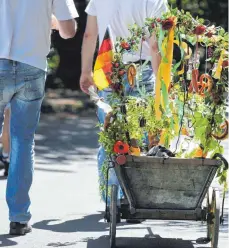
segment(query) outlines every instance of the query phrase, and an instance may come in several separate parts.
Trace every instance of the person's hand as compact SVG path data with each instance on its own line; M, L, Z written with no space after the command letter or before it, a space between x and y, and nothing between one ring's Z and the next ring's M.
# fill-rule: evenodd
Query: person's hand
M94 86L95 88L95 85L93 79L93 73L91 72L84 72L81 74L80 83L80 87L83 92L87 94L89 94L89 90L88 90L90 86Z
M52 15L51 25L51 29L55 30L59 30L58 25L58 21L54 15Z

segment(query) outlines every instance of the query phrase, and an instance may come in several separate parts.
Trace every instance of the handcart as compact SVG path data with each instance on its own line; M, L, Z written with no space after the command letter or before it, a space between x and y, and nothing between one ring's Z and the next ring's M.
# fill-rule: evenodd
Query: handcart
M114 168L119 182L124 195L119 204L117 199L118 189L117 185L111 185L111 199L108 207L108 200L106 200L106 207L105 218L110 224L110 247L115 248L116 244L116 226L121 219L136 220L156 219L159 220L174 220L199 221L206 222L207 227L206 240L211 243L212 248L218 248L219 227L223 214L220 217L220 197L218 188L212 189L210 186L216 174L217 170L222 164L222 160L214 159L192 159L164 158L141 156L137 157L127 155L125 164L120 166L116 163L114 158L111 158L110 165L108 169L108 174L110 168ZM227 161L220 155L223 160L226 170L228 167ZM206 204L203 205L204 200L207 196Z

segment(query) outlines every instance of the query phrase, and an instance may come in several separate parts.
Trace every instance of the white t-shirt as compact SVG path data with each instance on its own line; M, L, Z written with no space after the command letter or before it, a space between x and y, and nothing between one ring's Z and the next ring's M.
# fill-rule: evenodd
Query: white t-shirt
M0 58L3 58L17 61L45 70L47 66L46 57L49 52L50 48L51 18L52 12L58 20L69 20L78 17L78 15L73 0L0 0Z
M91 0L88 5L86 9L87 13L92 16L96 16L98 24L100 45L104 37L105 32L108 26L110 27L112 41L115 43L116 37L121 37L126 38L130 36L128 29L129 25L137 24L142 27L144 25L146 18L151 17L156 17L158 18L162 16L162 14L168 10L167 5L167 0ZM136 61L140 59L147 60L150 56L150 52L149 43L147 39L143 44L141 56L140 55L140 50L135 54L125 56L124 61Z

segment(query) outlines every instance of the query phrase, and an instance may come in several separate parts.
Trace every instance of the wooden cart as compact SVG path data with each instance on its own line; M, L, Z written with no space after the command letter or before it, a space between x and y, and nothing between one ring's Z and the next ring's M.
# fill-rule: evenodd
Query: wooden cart
M220 202L218 189L211 189L210 186L216 174L217 170L222 164L221 160L207 159L197 159L159 158L143 156L137 157L131 156L127 156L127 161L125 165L120 166L113 159L111 163L115 171L122 190L124 195L123 199L119 201L117 197L118 185L112 185L111 192L111 199L109 205L106 206L106 212L105 217L110 224L110 247L115 248L116 232L116 225L122 219L127 219L134 220L141 219L176 220L205 221L207 225L207 232L206 237L212 245L211 248L218 248L218 242L220 219ZM205 206L203 206L203 201L207 195L207 200Z

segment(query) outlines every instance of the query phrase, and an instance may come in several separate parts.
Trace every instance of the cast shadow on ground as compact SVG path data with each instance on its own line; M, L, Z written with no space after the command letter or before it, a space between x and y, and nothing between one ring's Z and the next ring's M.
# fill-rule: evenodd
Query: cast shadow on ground
M117 248L175 248L193 248L196 241L177 239L171 239L163 238L153 232L151 228L134 225L134 226L123 222L117 226L117 231L118 233L121 226L121 230L131 229L132 230L136 230L144 229L148 230L148 234L141 238L117 237ZM33 226L34 229L48 230L54 232L60 233L83 232L103 232L101 233L108 232L109 228L108 224L102 221L103 217L103 213L99 213L86 216L80 219L71 220L60 223L55 224L55 222L60 220L44 220L40 222L35 223ZM50 243L46 246L53 247L66 247L83 243L87 243L87 248L109 248L109 236L102 236L98 239L88 238L89 239L78 241L61 243L63 242Z
M195 242L188 240L177 239L173 239L161 238L161 237L157 235L153 235L149 237L147 234L146 237L142 238L137 238L121 237L116 238L116 247L119 248L171 248L194 248L194 244ZM87 248L105 248L110 247L109 244L109 237L107 236L103 236L97 239L89 239L87 243Z
M97 121L95 116L83 117L76 116L71 118L66 118L62 119L51 115L48 116L44 115L41 118L35 138L35 144L36 142L35 151L38 158L43 161L38 161L37 164L50 165L57 163L62 163L66 165L72 163L72 159L75 161L85 159L83 160L91 159L96 153L98 146L98 137L97 133L98 131L96 127Z
M2 175L0 175L0 181L5 180L3 181L7 180L7 177Z
M146 237L140 238L120 237L116 238L116 247L119 248L172 248L194 248L194 244L198 244L197 243L196 241L179 239L165 238L153 233L152 229L149 227L147 227L148 234L144 236ZM100 238L96 239L88 239L87 244L87 248L105 248L110 247L109 244L109 236L101 236ZM209 247L204 247L207 248L211 248ZM202 247L198 247L196 248L200 248Z
M16 246L17 244L18 243L9 239L13 237L7 234L2 234L4 235L0 235L0 247L5 247Z
M103 213L97 213L99 214L94 214L86 216L80 219L77 219L66 221L62 223L55 224L51 224L51 222L60 221L55 219L45 220L33 224L33 228L37 229L53 231L54 232L64 233L79 232L104 232L108 231L109 224L104 222L103 219ZM124 223L120 223L119 226L121 226L125 225L127 230L128 228L129 230L128 224ZM133 228L131 229L141 229L143 228L137 227Z

